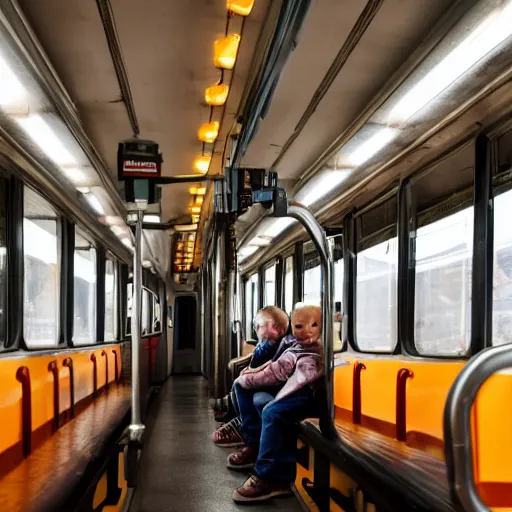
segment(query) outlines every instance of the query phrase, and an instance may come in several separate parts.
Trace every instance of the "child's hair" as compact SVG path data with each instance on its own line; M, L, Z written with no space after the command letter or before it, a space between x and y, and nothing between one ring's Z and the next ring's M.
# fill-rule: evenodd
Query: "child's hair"
M256 329L256 322L263 316L266 316L271 318L273 322L275 329L282 335L286 334L289 326L289 317L284 311L279 308L275 306L266 306L258 311L255 316L254 321L254 325Z

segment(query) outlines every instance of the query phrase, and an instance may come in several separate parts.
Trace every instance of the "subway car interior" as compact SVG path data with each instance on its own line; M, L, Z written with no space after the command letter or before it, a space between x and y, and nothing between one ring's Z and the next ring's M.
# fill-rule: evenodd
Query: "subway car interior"
M71 512L236 511L251 503L259 510L374 512L512 511L512 228L506 224L512 220L512 0L0 0L0 509L4 512Z

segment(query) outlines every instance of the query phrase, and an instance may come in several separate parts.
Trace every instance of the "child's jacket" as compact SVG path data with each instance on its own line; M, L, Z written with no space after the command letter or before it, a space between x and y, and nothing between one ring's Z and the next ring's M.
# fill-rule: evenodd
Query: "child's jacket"
M237 380L240 386L246 389L265 388L284 385L274 400L278 400L295 392L305 386L311 384L323 375L322 352L322 345L318 342L305 346L296 341L275 360L268 362L258 368L247 370Z

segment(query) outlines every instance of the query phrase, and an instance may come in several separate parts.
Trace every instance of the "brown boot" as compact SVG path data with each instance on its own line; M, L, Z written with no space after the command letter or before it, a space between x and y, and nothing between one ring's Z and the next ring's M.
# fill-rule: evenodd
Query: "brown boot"
M229 455L227 461L227 468L235 470L241 470L252 469L257 459L258 453L258 447L252 446L245 446L238 451Z
M245 483L234 491L232 497L236 503L246 503L264 501L268 500L277 496L287 495L293 493L289 485L278 483L265 482L258 477L253 475L247 479Z

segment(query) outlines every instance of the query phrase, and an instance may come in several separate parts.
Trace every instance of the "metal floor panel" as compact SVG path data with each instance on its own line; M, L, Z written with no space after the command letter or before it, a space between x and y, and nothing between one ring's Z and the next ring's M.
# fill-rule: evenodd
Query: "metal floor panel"
M211 434L218 424L214 421L212 413L208 406L208 393L206 381L201 377L179 377L169 378L151 406L147 422L146 441L141 461L141 472L139 486L135 493L130 512L228 512L242 510L255 510L291 512L302 510L295 497L287 497L248 507L234 504L231 498L232 491L245 480L246 474L231 471L226 468L226 460L230 450L216 447L211 440Z

